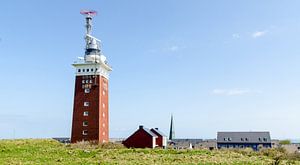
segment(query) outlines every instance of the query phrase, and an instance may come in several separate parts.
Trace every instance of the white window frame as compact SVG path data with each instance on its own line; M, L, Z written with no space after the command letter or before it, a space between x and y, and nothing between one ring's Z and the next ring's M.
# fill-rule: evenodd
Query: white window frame
M88 121L83 121L83 126L86 127L88 126Z
M83 130L82 133L82 135L86 135L84 136L88 135L88 130Z
M87 107L91 104L88 102L84 102L84 106Z
M83 116L89 116L89 112L88 111L84 111L83 114Z
M90 93L90 89L89 88L85 88L84 91L86 93Z

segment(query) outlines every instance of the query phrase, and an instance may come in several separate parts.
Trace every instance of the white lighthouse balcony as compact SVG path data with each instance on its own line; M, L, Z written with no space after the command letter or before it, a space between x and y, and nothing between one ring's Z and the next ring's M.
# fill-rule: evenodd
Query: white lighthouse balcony
M85 59L81 57L82 58L80 58L72 64L76 69L76 74L77 76L90 75L99 75L103 76L108 79L109 77L109 72L113 70L112 69L111 66L109 66L104 55L87 55Z

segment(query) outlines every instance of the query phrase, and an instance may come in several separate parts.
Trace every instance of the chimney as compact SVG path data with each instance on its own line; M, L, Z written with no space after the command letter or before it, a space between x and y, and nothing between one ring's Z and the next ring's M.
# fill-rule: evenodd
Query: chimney
M140 124L139 129L143 129L144 127L145 126L141 125Z

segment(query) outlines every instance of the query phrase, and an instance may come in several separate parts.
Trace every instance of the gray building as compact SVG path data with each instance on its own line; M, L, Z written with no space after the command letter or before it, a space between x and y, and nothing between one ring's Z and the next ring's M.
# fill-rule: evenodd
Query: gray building
M218 132L217 135L217 147L218 149L225 148L251 148L256 151L257 151L261 148L271 148L271 142L270 133L268 132Z

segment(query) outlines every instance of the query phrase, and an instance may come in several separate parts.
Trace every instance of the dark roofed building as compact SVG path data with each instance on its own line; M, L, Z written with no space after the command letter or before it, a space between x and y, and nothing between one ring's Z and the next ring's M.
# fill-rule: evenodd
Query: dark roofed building
M218 149L225 148L251 148L256 151L260 149L261 148L271 148L271 142L270 133L268 132L218 132L217 135L217 145Z

